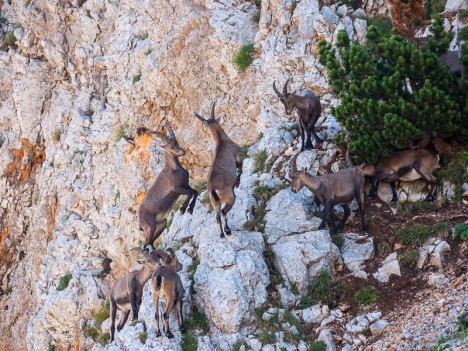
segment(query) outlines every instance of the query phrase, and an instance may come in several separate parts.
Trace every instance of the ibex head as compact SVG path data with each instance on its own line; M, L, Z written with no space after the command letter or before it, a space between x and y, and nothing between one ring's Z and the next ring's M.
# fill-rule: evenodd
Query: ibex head
M137 263L141 264L150 269L151 270L155 270L160 266L164 263L163 262L167 259L167 254L160 250L148 251L150 250L139 248L141 247L136 247L131 250L141 253L144 257L143 259L137 259Z
M297 157L298 157L300 153L296 153L292 158L290 162L290 167L289 176L291 179L291 190L293 193L297 193L304 185L303 181L302 180L302 175L308 172L305 170L298 172L297 167Z
M211 129L214 128L215 130L218 126L219 128L220 118L215 118L215 112L214 114L216 101L215 99L212 103L211 110L210 118L206 119L201 116L197 113L193 111L193 115L203 123L203 125Z
M183 268L182 264L178 261L177 257L174 252L172 248L168 248L165 252L167 256L163 262L162 260L163 265L164 265L169 268L175 272L179 271Z
M295 93L288 93L287 90L287 86L289 82L290 79L288 79L285 84L283 88L283 93L282 95L276 87L275 82L274 80L273 87L273 88L278 97L279 97L285 108L286 114L289 115L291 114L295 106L294 97Z
M148 133L156 136L161 142L160 146L167 152L171 154L174 157L178 157L186 155L186 151L180 147L172 129L168 124L161 126L169 132L169 137L163 133L156 131L149 131Z

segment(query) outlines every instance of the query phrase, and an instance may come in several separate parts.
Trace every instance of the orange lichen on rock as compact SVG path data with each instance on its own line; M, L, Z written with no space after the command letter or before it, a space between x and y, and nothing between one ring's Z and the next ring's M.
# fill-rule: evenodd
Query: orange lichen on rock
M22 138L21 141L21 147L17 149L11 149L10 153L12 157L12 162L7 165L4 176L14 184L24 183L30 179L32 173L34 173L38 165L40 165L44 162L46 155L44 146L40 144L32 144L28 139Z
M146 194L147 193L141 190L138 190L136 197L136 200L137 204L141 204L142 201Z
M131 145L127 153L132 156L137 153L141 161L144 161L144 167L143 172L146 173L150 158L149 145L155 137L148 133L148 129L143 127L138 128L134 139L130 138L125 139L131 143Z

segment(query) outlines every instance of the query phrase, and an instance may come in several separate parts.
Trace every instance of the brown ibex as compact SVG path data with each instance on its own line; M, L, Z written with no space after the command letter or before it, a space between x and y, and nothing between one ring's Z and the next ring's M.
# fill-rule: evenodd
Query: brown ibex
M291 93L287 92L288 78L283 88L283 94L280 93L276 87L275 82L273 84L273 89L283 104L287 115L290 115L295 108L297 109L302 141L301 151L313 148L311 140L311 133L314 137L316 143L320 144L324 141L318 137L315 131L315 125L318 119L321 115L321 104L319 99L311 90L307 89L303 90L299 96L295 92Z
M132 321L138 320L138 315L142 299L143 292L143 288L146 283L151 277L153 272L161 265L161 261L167 260L167 254L160 250L149 252L140 248L133 249L145 255L145 260L137 260L138 263L143 264L142 268L133 271L116 282L110 291L109 299L110 301L110 316L111 316L110 339L111 343L114 339L115 329L115 323L117 310L124 312L120 318L116 331L120 331L124 326L128 318L131 310L132 312Z
M378 183L381 181L391 184L392 194L392 202L398 201L398 196L396 190L398 180L411 181L421 178L425 179L432 187L424 200L428 202L435 200L437 195L438 181L433 172L439 167L439 156L435 153L426 149L415 149L411 150L406 150L392 153L388 159L375 165L366 165L362 168L365 176L371 177L372 186L368 197L373 198L377 195Z
M174 204L180 195L187 195L186 200L180 208L182 215L186 210L191 215L198 195L198 192L189 186L189 173L179 162L178 157L186 155L185 150L180 147L170 126L166 125L165 127L169 133L169 137L162 133L157 131L147 132L156 135L162 143L160 146L164 149L165 159L165 166L152 185L143 199L139 209L139 218L140 228L145 231L146 235L144 247L150 246L154 249L153 243L160 235L166 227L167 220L166 216L173 208Z
M297 172L297 162L298 152L291 160L290 165L291 169L289 175L292 181L291 188L292 192L297 193L304 185L308 188L324 206L321 224L318 229L325 229L327 215L330 212L332 227L331 234L335 234L340 230L344 228L345 223L350 214L349 204L355 197L359 207L362 229L363 231L367 231L367 225L365 217L364 198L364 176L359 167L355 167L339 170L338 172L321 176L314 176L308 173L304 170ZM342 205L344 210L343 218L338 226L335 225L334 210L334 205Z
M181 332L185 332L185 326L183 320L183 312L182 314L184 290L181 280L177 272L181 270L182 266L179 262L172 248L165 251L169 255L162 261L163 265L160 267L152 274L151 283L153 299L153 304L155 311L156 335L158 338L161 334L159 324L159 313L158 306L160 297L164 299L163 308L163 313L164 332L167 338L173 338L173 335L170 330L169 325L169 317L172 310L175 306L177 309L179 329Z
M232 140L228 136L221 127L219 123L219 119L215 119L215 100L211 107L211 114L210 119L205 119L195 112L193 113L210 131L216 145L215 154L209 173L207 183L207 188L210 198L211 203L216 213L216 217L220 230L220 235L223 239L224 235L221 219L221 213L224 220L224 230L227 236L231 234L231 230L228 225L226 216L235 203L235 197L234 188L239 185L242 172L242 160L240 154L240 147ZM221 209L221 203L225 206Z

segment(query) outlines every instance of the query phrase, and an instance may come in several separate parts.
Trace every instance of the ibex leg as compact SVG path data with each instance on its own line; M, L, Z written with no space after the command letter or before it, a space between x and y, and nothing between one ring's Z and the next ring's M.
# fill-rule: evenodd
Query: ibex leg
M395 181L396 182L391 182L390 184L392 192L392 197L391 202L396 202L398 201L397 186L397 182Z
M301 152L305 150L305 128L302 120L299 116L299 122L301 137Z
M339 231L343 229L348 218L349 218L350 212L351 212L348 204L344 205L342 205L344 212L343 217L338 226L337 231Z
M326 221L327 215L330 210L332 206L329 204L324 204L324 207L322 217L322 221L318 229L318 230L322 230L325 229L326 225Z
M153 243L152 239L155 232L157 228L157 225L156 220L154 214L142 213L140 211L140 219L139 217L140 226L144 231L146 235L145 240L144 246L145 248L149 245L151 245L151 247Z
M362 231L367 231L368 227L366 221L365 212L364 193L363 186L364 188L364 183L362 183L362 185L359 190L355 195L357 201L360 214L361 221Z
M221 203L216 191L212 190L210 193L210 201L214 210L216 215L216 219L220 229L220 237L223 238L225 237L222 226L221 217Z
M168 296L166 296L167 300L164 306L163 319L164 326L164 330L166 337L171 338L173 338L173 335L169 327L169 316L173 306L174 306L174 300L172 299Z
M432 175L431 171L426 169L424 169L422 165L416 164L415 167L416 172L422 176L431 186L431 188L428 194L425 199L426 202L430 202L434 200L435 200L437 192L438 185L438 181L436 177Z
M225 196L223 196L224 204L222 211L221 210L224 222L224 226L226 235L231 235L231 230L228 225L227 220L227 214L231 209L233 206L235 202L235 195L233 191L233 190L229 193L225 194Z
M315 131L315 125L316 121L312 123L311 124L309 127L312 134L316 143L318 144L322 144L324 140L319 137L318 136ZM318 117L317 118L318 120Z
M160 337L161 335L161 333L159 323L159 291L154 290L154 287L153 289L153 304L155 312L154 314L155 320L156 333L156 337ZM153 286L153 281L152 284Z
M114 339L115 329L115 322L117 310L117 306L115 301L112 299L110 299L110 310L111 318L110 337L110 341L111 343Z
M192 215L194 207L196 202L196 200L199 194L198 193L196 190L191 188L193 196L192 195L192 200L190 204L187 212Z
M195 190L188 185L186 186L179 186L175 188L174 192L178 193L181 195L186 195L187 197L185 201L181 207L180 206L180 211L183 215L184 214L189 203L191 198L194 196L194 193L198 194ZM190 210L189 213L191 214ZM192 209L193 211L193 206Z
M124 311L119 321L119 323L117 327L117 330L118 332L122 330L124 326L128 319L130 312L130 310Z
M159 237L166 227L167 223L167 219L165 217L162 221L158 222L155 230L151 239L150 245L155 249L153 243L154 245L154 241Z
M178 297L176 304L177 308L178 315L179 329L182 332L180 333L184 333L186 330L183 319L183 311L182 313L183 307L183 302L181 297Z

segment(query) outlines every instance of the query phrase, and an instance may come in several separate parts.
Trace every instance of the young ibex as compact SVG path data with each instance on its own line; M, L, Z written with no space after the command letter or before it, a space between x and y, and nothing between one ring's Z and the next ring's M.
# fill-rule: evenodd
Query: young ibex
M343 169L335 173L321 176L313 176L304 170L298 172L296 161L299 153L292 157L290 164L291 168L289 175L292 181L291 190L296 194L304 185L313 192L318 199L324 206L322 221L318 229L325 229L327 214L330 212L332 227L331 234L335 234L340 230L344 228L345 223L350 214L350 209L348 204L355 198L357 199L361 220L362 230L367 232L367 225L365 217L364 200L364 176L359 167ZM338 226L335 225L334 210L334 205L342 205L344 210L343 218Z
M141 304L143 292L143 288L146 283L151 277L152 273L167 259L167 254L160 250L149 252L140 248L133 248L137 251L141 253L145 256L145 260L137 260L138 263L143 264L143 268L130 272L129 274L117 281L111 290L109 295L110 305L111 324L110 331L110 341L114 341L116 313L118 309L123 312L117 327L117 331L120 331L124 326L128 318L131 310L132 312L132 321L137 321L139 310Z
M276 87L274 81L273 85L273 89L283 104L287 115L290 115L295 108L297 109L302 141L301 151L313 148L311 140L311 133L314 137L316 143L320 144L324 141L318 137L315 131L315 125L318 119L321 115L321 104L319 99L311 90L307 89L303 90L300 95L296 95L296 93L287 93L288 78L283 88L283 94L280 93Z
M180 208L181 214L185 213L186 209L189 214L192 214L195 203L198 196L198 192L189 186L189 173L179 162L178 157L186 155L185 150L180 147L170 126L165 126L169 133L169 137L162 133L156 131L148 132L157 136L162 142L161 146L165 152L165 166L164 168L146 194L139 208L139 218L140 228L145 231L146 235L144 247L150 246L154 249L153 244L166 227L167 220L166 216L173 208L174 204L180 195L187 195L187 198Z
M152 274L151 283L153 299L153 304L155 311L156 335L158 338L161 334L159 324L159 316L158 305L160 297L164 299L163 308L163 314L164 332L167 338L173 338L173 334L171 332L169 326L169 317L173 307L177 307L179 329L181 332L185 332L182 310L183 304L184 289L180 278L177 272L181 270L182 266L179 262L173 250L171 249L166 250L167 258L163 261L163 265L160 267Z
M421 178L425 179L432 187L424 200L428 202L435 200L437 195L438 181L433 172L439 167L439 156L435 153L426 149L413 149L392 153L385 162L381 162L376 165L366 165L362 168L365 176L371 177L372 181L372 186L368 197L373 198L377 195L378 183L381 181L391 184L392 194L392 202L398 201L398 196L396 190L398 180L411 181Z
M215 100L211 108L211 114L210 119L205 119L195 112L193 113L210 131L216 145L215 156L208 175L207 188L210 198L211 203L216 213L216 218L219 225L221 239L224 235L221 219L221 213L224 220L224 230L227 236L231 234L231 230L228 225L227 220L227 214L233 206L235 202L235 197L234 188L239 185L242 172L242 161L240 155L240 147L233 141L228 136L221 127L219 123L219 119L215 119ZM224 206L221 211L221 202Z

